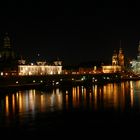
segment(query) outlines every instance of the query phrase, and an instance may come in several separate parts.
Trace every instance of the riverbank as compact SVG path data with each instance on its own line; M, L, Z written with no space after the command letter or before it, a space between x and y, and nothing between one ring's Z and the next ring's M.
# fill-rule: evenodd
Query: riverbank
M110 83L117 82L133 80L140 80L140 77L123 76L119 73L107 74L102 73L98 74L76 74L62 75L64 74L59 75L55 75L39 76L16 76L4 77L0 77L0 92L13 91L17 90L32 89L49 89L57 87L62 87L78 85L88 86L92 85L97 84L97 85Z

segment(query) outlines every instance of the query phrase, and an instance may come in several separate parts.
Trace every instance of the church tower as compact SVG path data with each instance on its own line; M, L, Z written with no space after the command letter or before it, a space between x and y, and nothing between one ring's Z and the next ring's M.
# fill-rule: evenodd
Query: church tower
M139 40L138 52L137 60L140 61L140 42Z
M8 33L6 33L3 40L3 45L1 53L1 55L0 55L2 60L4 61L10 59L15 59L15 56L12 45L10 38L8 35Z
M112 57L112 65L114 66L118 65L118 63L117 54L115 50L114 49L114 53Z
M0 49L1 49L0 52L0 71L9 75L14 73L15 74L17 70L17 57L15 55L14 49L10 38L8 34L6 32L5 35L4 34L2 45Z
M119 50L118 58L118 62L119 66L121 66L123 69L124 65L124 55L121 47Z

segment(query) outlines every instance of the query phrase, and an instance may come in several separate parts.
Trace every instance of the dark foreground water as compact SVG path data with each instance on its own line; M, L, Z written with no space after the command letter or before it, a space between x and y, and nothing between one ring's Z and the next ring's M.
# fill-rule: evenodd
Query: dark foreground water
M76 136L81 137L81 136L94 138L95 136L99 137L101 136L113 139L119 136L128 136L132 134L133 138L139 134L140 120L140 81L128 81L128 82L105 84L107 85L95 85L87 87L79 86L60 88L50 90L46 89L46 91L39 91L34 89L8 93L6 94L1 93L0 100L0 133L4 135L5 137L10 135L19 137L26 136L42 136L51 137L56 136L59 138L64 137L68 138Z

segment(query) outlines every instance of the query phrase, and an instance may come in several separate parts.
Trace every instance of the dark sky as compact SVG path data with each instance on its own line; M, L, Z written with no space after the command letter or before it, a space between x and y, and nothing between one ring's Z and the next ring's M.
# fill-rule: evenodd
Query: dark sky
M129 3L127 2L123 3L118 1L111 3L107 2L97 3L94 0L94 3L66 3L58 1L57 3L54 1L48 3L40 1L38 2L25 1L19 3L11 1L7 1L4 3L0 4L0 37L1 39L4 32L9 32L9 33L13 40L16 51L30 60L35 60L39 52L40 56L48 61L52 61L58 58L64 61L64 63L71 64L79 63L83 61L106 60L111 60L112 54L114 49L118 50L120 46L120 41L121 39L123 49L126 57L135 58L137 54L138 41L140 40L140 20L139 3Z

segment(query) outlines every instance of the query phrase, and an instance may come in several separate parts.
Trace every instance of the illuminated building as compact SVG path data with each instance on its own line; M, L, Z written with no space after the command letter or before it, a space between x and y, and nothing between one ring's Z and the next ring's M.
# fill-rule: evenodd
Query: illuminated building
M3 46L0 51L0 76L21 75L19 76L32 75L40 75L57 74L61 74L62 72L62 62L58 60L56 61L51 65L46 64L46 62L39 61L35 64L31 63L30 65L25 63L27 62L21 58L19 61L18 58L15 54L10 38L7 33L6 33L3 40Z
M15 53L13 49L13 46L11 41L10 38L7 33L4 35L3 42L3 44L1 48L0 49L0 71L2 75L16 75L17 71L17 63L18 65L17 60L17 55L16 57Z
M114 65L115 66L109 65L107 66L102 66L102 69L103 73L110 73L121 72L121 66L117 65L116 66Z
M118 55L116 51L114 51L112 58L112 65L102 66L102 69L103 73L110 73L121 72L124 68L124 55L122 49L122 48L119 49L119 53Z
M139 42L138 51L138 55L136 60L133 60L129 63L131 63L131 69L134 74L140 74L140 40Z
M118 59L116 51L114 51L114 53L112 57L112 66L114 66L118 65Z
M31 76L36 75L42 75L57 74L61 74L62 72L62 68L61 61L55 61L53 65L47 65L46 62L40 62L42 61L38 62L36 63L38 64L24 65L26 64L22 65L23 64L19 65L18 66L18 73L20 76L31 75L29 76L33 75Z
M118 59L118 61L119 67L120 65L123 70L124 66L124 55L121 47L119 50Z

